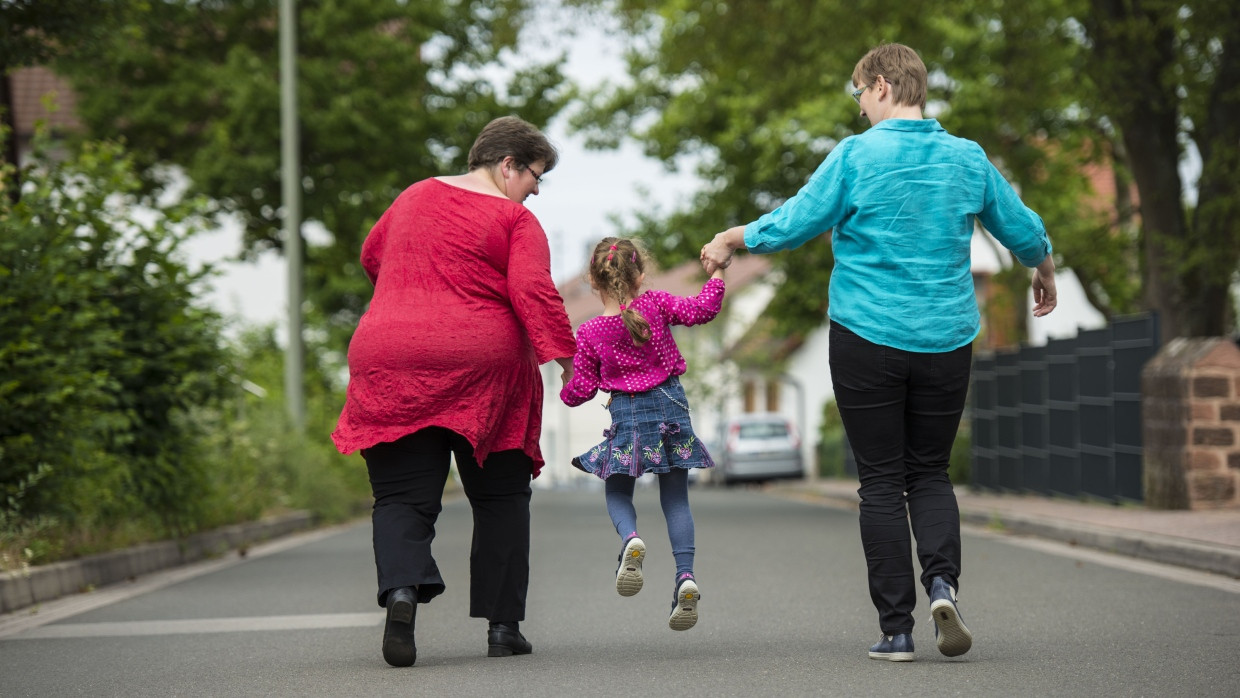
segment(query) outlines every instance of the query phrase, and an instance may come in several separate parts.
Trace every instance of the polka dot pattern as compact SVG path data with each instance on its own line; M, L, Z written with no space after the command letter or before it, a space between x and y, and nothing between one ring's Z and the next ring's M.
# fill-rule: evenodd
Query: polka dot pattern
M725 285L722 279L710 279L696 296L681 297L657 290L650 290L637 297L629 307L640 313L649 323L652 337L640 347L634 343L620 316L599 316L584 323L578 328L573 380L561 390L561 399L572 407L592 399L598 391L635 393L650 390L673 376L682 375L686 370L686 363L672 336L671 327L675 325L690 326L703 324L713 319L721 308Z

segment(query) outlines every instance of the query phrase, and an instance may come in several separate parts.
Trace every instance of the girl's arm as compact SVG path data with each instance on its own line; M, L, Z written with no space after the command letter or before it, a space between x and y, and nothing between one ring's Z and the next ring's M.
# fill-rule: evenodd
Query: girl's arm
M583 335L584 325L577 333L577 351L572 360L572 368L564 370L568 378L560 392L560 399L567 405L573 408L590 400L597 394L601 381L599 359L592 346Z
M650 295L659 305L668 323L689 326L703 324L713 319L720 311L725 290L725 284L722 278L722 269L716 269L712 276L697 295L690 297L679 297L660 291L650 291Z

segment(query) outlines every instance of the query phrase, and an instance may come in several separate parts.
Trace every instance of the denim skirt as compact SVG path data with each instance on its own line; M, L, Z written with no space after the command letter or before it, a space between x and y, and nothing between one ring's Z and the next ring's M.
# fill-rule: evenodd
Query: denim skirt
M678 376L671 376L663 383L650 390L638 393L613 392L608 405L612 420L611 426L603 432L604 440L585 453L573 459L573 466L604 479L614 474L638 477L647 472L659 474L670 472L672 468L713 468L714 463L706 449L694 432L690 419L687 400Z

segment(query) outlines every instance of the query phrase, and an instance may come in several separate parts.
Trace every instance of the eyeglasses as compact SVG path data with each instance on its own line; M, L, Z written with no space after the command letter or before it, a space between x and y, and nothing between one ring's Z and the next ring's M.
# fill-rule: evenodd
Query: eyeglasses
M536 185L541 185L542 181L542 175L535 171L533 167L527 165L526 169L535 177Z
M851 97L857 102L858 106L860 102L860 97L866 89L870 88L870 85L865 85L851 92Z

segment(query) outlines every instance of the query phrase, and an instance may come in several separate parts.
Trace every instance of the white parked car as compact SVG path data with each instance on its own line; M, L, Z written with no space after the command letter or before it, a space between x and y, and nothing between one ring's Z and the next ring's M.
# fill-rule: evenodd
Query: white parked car
M805 475L799 437L793 423L781 415L769 413L750 413L728 420L722 435L723 447L716 460L716 471L711 479L728 485L739 482L758 482L780 479L800 479Z

